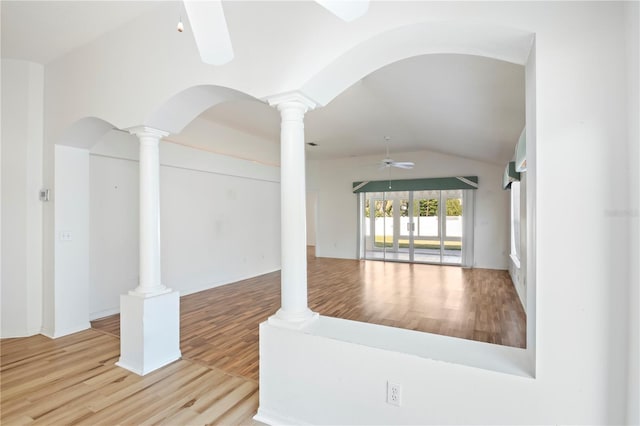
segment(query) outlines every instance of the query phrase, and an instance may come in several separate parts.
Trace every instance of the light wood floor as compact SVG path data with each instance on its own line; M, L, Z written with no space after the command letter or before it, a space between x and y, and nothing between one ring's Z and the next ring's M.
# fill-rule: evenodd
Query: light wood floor
M40 335L27 338L1 340L1 403L0 424L5 425L63 425L82 424L86 425L147 424L193 425L214 424L253 424L251 417L255 414L258 402L258 386L255 381L230 375L218 369L187 360L180 360L143 377L129 372L114 365L119 356L119 338L92 329L54 340Z
M25 424L33 422L45 424L129 424L154 423L177 424L247 424L257 408L258 352L258 325L280 307L280 273L276 272L181 298L181 340L182 360L142 378L112 365L119 355L119 315L92 322L94 329L55 340L39 336L21 339L4 339L1 348L1 424ZM481 269L465 270L455 267L316 258L311 247L308 258L309 307L322 315L405 328L524 348L526 324L525 316L507 272Z

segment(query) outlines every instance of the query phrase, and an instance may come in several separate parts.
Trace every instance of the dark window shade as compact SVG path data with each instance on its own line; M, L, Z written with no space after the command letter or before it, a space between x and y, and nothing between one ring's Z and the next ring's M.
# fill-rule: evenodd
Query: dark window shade
M478 189L478 176L465 176L463 177L423 178L419 179L385 180L377 181L365 181L353 182L353 193L368 192L412 191L429 190L445 190L468 189Z

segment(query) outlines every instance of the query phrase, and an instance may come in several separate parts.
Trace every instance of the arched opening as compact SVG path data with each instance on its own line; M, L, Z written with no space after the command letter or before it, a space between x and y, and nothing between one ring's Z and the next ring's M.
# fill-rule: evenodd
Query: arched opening
M163 284L185 295L279 269L278 240L276 236L279 226L277 211L279 172L274 156L266 151L261 157L256 149L261 141L256 137L234 129L232 124L216 122L206 118L206 112L225 104L242 108L271 108L247 95L228 88L212 86L194 86L173 96L148 116L145 125L172 132L160 141L161 266ZM118 297L137 286L138 272L138 138L123 131L113 131L101 139L91 150L92 234L92 251L96 260L92 264L92 284L95 288L92 298L91 319L97 319L119 312ZM262 218L269 226L260 225L255 219L256 206L262 206ZM263 187L253 199L245 194L252 185Z
M205 85L198 85L181 91L173 96L149 114L145 120L145 125L150 127L164 130L174 134L178 134L190 123L197 117L205 111L221 103L238 100L256 101L256 99L249 95L233 89L219 86Z
M501 141L501 148L482 146L474 148L485 150L482 160L502 164L502 169L514 154L520 130L516 128L526 123L527 155L526 187L522 199L524 221L521 234L526 242L523 246L526 266L519 271L527 287L518 289L527 315L526 336L527 357L533 358L535 351L535 221L536 165L535 132L536 125L535 98L535 41L532 33L511 28L479 24L452 22L433 22L408 26L386 32L366 41L335 61L307 82L304 86L305 93L331 110L331 101L340 98L341 94L359 90L368 84L372 87L368 101L372 103L390 93L382 93L379 85L366 81L368 75L375 75L377 71L394 68L393 64L407 63L427 57L472 55L490 63L505 63L507 67L518 68L523 75L519 88L508 88L522 91L524 99L520 101L520 119L503 120L513 130L510 142L504 139L505 134L497 135ZM411 103L407 106L396 100L394 112L401 111L397 121L403 124L407 114L415 116L424 113L417 104ZM506 230L499 239L499 244L508 244L509 213L508 209L502 223ZM373 180L377 176L361 164L359 172L360 180ZM355 223L349 226L338 225L336 232L344 234L346 229L358 229ZM417 151L417 146L402 140L406 152ZM309 113L308 122L310 133L313 126L314 114L321 115L321 111ZM341 108L346 117L346 111L358 111L358 105L353 104ZM474 154L463 150L452 154L473 158ZM344 167L353 169L355 163L346 160ZM498 255L508 259L509 248ZM457 168L451 175L464 173L462 169ZM323 140L319 131L313 139ZM443 153L442 147L435 147L436 153ZM500 194L501 190L497 185L492 191ZM326 229L319 229L319 235L326 235ZM325 245L340 245L333 241L327 241ZM353 213L346 222L355 222ZM368 129L360 123L364 135ZM334 162L332 176L336 174L336 166ZM339 107L332 115L340 115ZM338 205L348 202L345 197ZM331 222L336 225L339 221L335 218ZM388 88L387 92L395 90L393 86ZM418 132L417 139L425 135ZM354 152L344 151L352 157ZM333 200L327 204L336 204L337 200ZM502 111L508 115L514 111ZM320 241L317 249L322 250ZM374 161L373 156L366 161ZM398 86L403 87L404 80ZM460 134L460 139L466 138Z
M90 298L91 254L90 245L91 235L90 214L91 210L90 199L90 149L113 131L114 127L111 123L96 117L85 117L71 124L61 135L54 146L54 171L51 201L45 208L44 244L47 248L44 261L45 272L43 298L43 332L52 337L58 337L88 328L90 315Z
M456 54L480 56L522 65L527 63L534 38L531 32L500 26L477 23L454 21L438 21L405 26L381 33L363 42L338 58L306 82L300 90L322 105L326 105L334 98L361 79L384 66L412 57L431 54Z
M223 368L209 349L209 343L199 335L197 322L212 315L225 316L225 312L200 303L189 303L203 298L201 291L280 270L279 229L279 145L266 136L244 131L230 117L216 114L221 109L238 112L234 117L242 122L251 118L254 110L277 114L267 117L278 125L277 112L262 102L229 89L198 85L175 95L153 113L145 124L176 131L160 140L160 206L161 268L162 284L184 297L182 305L183 327L182 344L183 356ZM95 327L118 335L120 322L116 315L120 310L120 296L137 287L139 266L138 257L139 223L138 138L122 130L113 130L91 148L91 280L90 317Z
M321 104L326 105L340 94L376 70L398 61L430 54L462 54L479 56L524 66L525 116L527 140L527 233L527 349L503 347L447 337L326 317L322 317L303 334L286 336L274 327L264 326L261 331L261 370L280 372L288 371L297 358L304 358L305 362L332 365L331 371L338 371L341 379L360 382L363 390L389 379L388 362L412 362L420 358L447 362L523 376L535 376L535 222L536 165L535 156L536 102L535 96L536 72L534 34L508 28L462 22L432 22L391 30L364 42L334 61L303 86L304 93ZM330 386L331 379L325 379L329 369L309 378L302 370L290 371L293 376L299 374L302 379L285 389L277 383L277 374L273 373L261 378L261 388L267 389L256 418L271 421L284 413L288 416L304 418L305 413L296 413L295 402L281 403L277 401L296 401L296 396L288 390L302 388L312 383L321 387ZM353 169L353 160L333 160L333 173L320 176L320 180L328 179L339 185L338 174L344 169ZM349 219L339 225L336 232L348 235L355 240L356 220L353 213ZM362 360L370 361L377 366L370 369L371 373L361 381L356 370ZM355 206L350 189L342 188L342 202L332 204L340 206ZM323 217L319 213L319 235L324 235L322 229ZM325 402L335 400L328 393L320 398ZM323 194L320 190L318 200L320 211L323 201ZM464 172L451 170L452 175L456 176ZM354 256L355 249L344 257ZM367 163L376 157L364 158ZM340 245L336 240L333 244L337 249ZM283 351L296 355L282 355ZM312 352L304 349L313 346ZM372 176L362 176L366 180Z
M324 107L309 113L306 119L307 138L318 145L309 149L308 182L310 189L319 193L319 228L316 254L321 257L336 258L347 257L398 263L387 267L368 262L364 288L353 287L349 309L318 308L319 312L338 317L521 348L526 347L526 315L520 299L526 288L516 288L510 277L510 191L502 190L502 179L505 167L513 158L516 144L525 124L525 70L523 65L475 55L433 53L404 59L385 66L363 77ZM383 166L384 157L415 163L411 169ZM457 176L477 177L478 185L470 189ZM368 185L352 192L346 184L364 182ZM345 292L350 286L344 282L339 288ZM348 312L367 312L359 316ZM358 274L358 267L349 273Z
M279 220L276 207L263 209L261 218L270 224L259 228L275 235L262 238L266 243L246 246L243 242L259 235L244 223L251 212L251 202L271 206L277 204L279 175L276 157L267 155L260 160L254 155L246 156L243 152L254 152L255 139L226 125L217 125L198 117L202 112L226 102L270 108L250 96L228 88L213 86L195 86L176 94L150 114L143 125L175 131L160 142L162 281L168 286L187 294L279 269L278 240ZM139 183L138 178L139 143L136 136L102 119L88 117L77 121L63 132L56 147L55 185L53 193L54 208L50 242L54 247L51 268L55 273L45 291L45 331L54 337L89 327L89 321L120 312L119 297L138 286ZM244 194L251 185L264 185L257 199L249 200ZM60 294L73 294L69 299ZM231 150L220 148L219 142Z

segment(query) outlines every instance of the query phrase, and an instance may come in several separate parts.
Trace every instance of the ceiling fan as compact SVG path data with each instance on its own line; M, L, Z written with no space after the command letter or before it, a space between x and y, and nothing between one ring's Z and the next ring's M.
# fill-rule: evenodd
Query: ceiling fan
M395 161L390 158L389 151L389 142L391 138L388 136L384 137L386 144L386 157L380 163L380 170L384 169L394 167L402 169L412 169L416 165L412 162L403 162Z
M183 0L185 8L200 55L203 62L212 65L222 65L231 61L234 55L221 0ZM354 20L366 13L369 6L369 0L314 0L320 5L335 15L347 22ZM178 29L181 33L180 23Z

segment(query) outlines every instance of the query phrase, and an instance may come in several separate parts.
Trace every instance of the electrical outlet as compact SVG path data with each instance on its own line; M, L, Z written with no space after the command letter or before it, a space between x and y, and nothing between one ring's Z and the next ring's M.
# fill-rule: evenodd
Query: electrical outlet
M399 384L387 382L387 403L393 405L397 406L401 406L402 394L402 386Z

